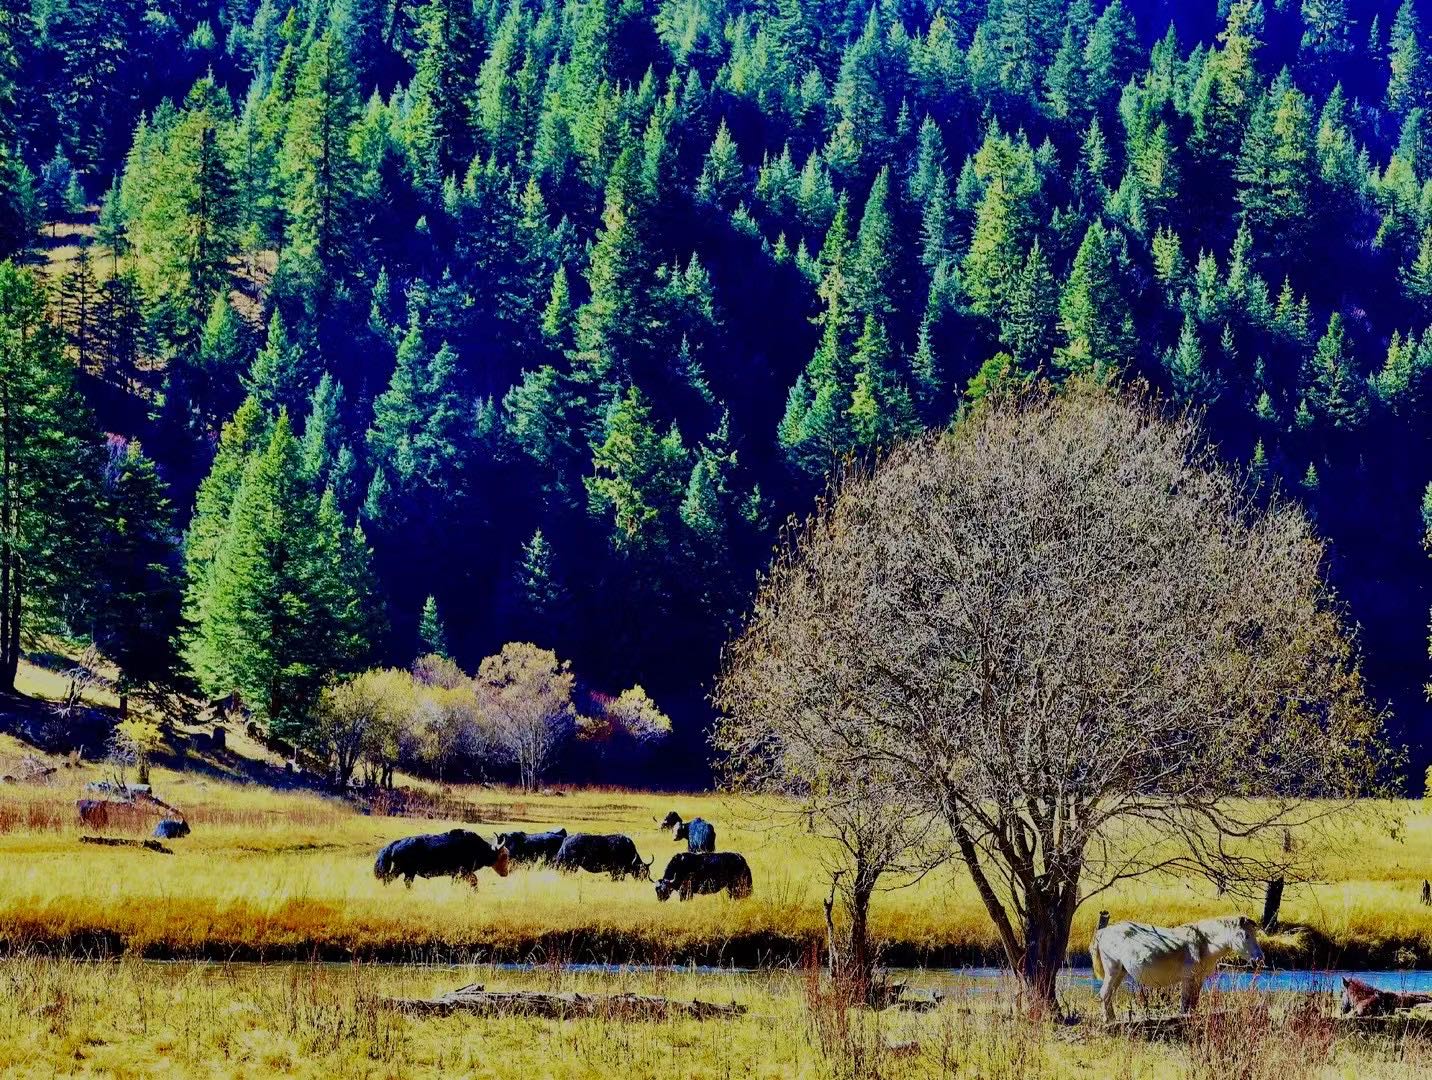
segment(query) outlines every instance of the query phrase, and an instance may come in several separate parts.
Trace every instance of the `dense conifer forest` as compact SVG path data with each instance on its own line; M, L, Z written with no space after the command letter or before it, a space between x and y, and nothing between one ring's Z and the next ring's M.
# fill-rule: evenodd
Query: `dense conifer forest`
M1174 405L1199 407L1218 446L1263 485L1296 493L1333 544L1332 576L1361 630L1371 688L1419 743L1427 654L1432 407L1432 14L1410 0L553 0L0 0L0 258L0 450L0 689L41 632L92 642L135 691L187 682L211 698L237 691L272 730L303 742L320 689L332 678L445 651L469 672L506 642L532 642L568 661L595 694L640 684L676 722L663 767L684 780L703 774L708 684L787 515L810 509L833 465L951 420L982 397L1042 379L1147 380ZM55 250L81 242L57 271Z

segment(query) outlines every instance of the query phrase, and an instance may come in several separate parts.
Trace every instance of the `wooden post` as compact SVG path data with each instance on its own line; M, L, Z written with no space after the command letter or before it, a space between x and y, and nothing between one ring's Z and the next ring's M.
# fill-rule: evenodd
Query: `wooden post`
M1422 884L1420 901L1422 905L1428 906L1432 906L1432 883L1425 879Z
M839 880L845 870L836 870L832 877L829 895L823 902L827 934L827 958L828 972L832 978L836 976L840 968L837 939L833 919L833 909Z
M1279 911L1285 884L1284 878L1279 877L1268 883L1261 925L1264 932L1273 932L1277 927Z
M1107 927L1110 921L1110 912L1107 910L1101 910L1099 914L1097 929L1101 930Z

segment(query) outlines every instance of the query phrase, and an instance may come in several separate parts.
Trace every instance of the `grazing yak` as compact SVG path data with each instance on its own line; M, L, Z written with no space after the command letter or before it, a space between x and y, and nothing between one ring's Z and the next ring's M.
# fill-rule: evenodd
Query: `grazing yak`
M186 820L179 818L166 818L159 821L154 828L152 835L160 839L175 839L184 837L189 835L191 830Z
M541 863L545 864L553 861L567 836L567 830L563 829L539 833L529 833L517 831L498 834L495 841L498 845L507 849L511 862L515 864Z
M460 878L477 887L476 871L489 866L500 876L506 876L509 868L509 852L501 846L495 847L476 833L460 829L454 829L445 833L418 835L399 839L385 846L378 854L374 867L375 876L385 883L401 876L410 888L415 877L438 877L447 876Z
M614 880L629 876L648 881L653 860L642 861L634 843L629 837L621 834L590 834L576 833L568 836L562 843L554 859L554 864L558 870L570 873L580 869L592 873L609 873Z
M1432 993L1392 991L1382 990L1358 979L1342 977L1343 990L1341 1002L1341 1012L1357 1017L1388 1015L1402 1009L1408 1009L1432 1003Z
M686 852L675 855L668 863L662 878L655 883L657 899L664 902L675 892L683 902L698 894L715 894L725 890L734 899L748 899L753 890L751 870L743 856L734 852L708 853Z
M110 829L135 830L147 829L155 818L156 811L148 800L78 799L75 804L81 823L91 829L100 830Z
M1190 1012L1197 1006L1203 983L1224 956L1239 954L1258 964L1264 957L1257 939L1257 924L1250 918L1235 915L1209 919L1172 928L1124 922L1115 923L1095 932L1090 947L1094 973L1102 982L1100 993L1105 1021L1114 1020L1113 997L1126 974L1145 989L1180 986L1183 1011Z
M664 830L668 829L672 830L672 839L677 841L686 839L689 852L715 852L716 836L714 827L703 819L695 818L688 822L683 820L674 810L664 818L659 827Z

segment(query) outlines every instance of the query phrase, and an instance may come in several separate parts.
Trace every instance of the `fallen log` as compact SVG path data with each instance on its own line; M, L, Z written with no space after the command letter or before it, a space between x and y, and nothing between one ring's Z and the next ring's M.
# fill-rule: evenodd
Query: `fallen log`
M1423 1008L1375 1015L1353 1016L1339 1016L1331 1019L1335 1029L1374 1033L1410 1034L1426 1036L1432 1036L1432 1013Z
M1211 1020L1235 1020L1237 1015L1232 1009L1208 1013L1190 1014L1177 1013L1129 1018L1105 1023L1103 1027L1106 1032L1154 1040L1186 1038L1192 1025L1207 1023Z
M144 840L91 836L86 836L79 837L80 843L119 847L132 847L163 854L174 854L173 850L158 841L150 839Z
M1118 1020L1104 1025L1105 1032L1152 1040L1183 1039L1211 1020L1240 1021L1237 1011L1226 1010L1212 1013L1176 1014ZM1360 1016L1328 1016L1326 1020L1334 1031L1345 1033L1373 1033L1432 1037L1432 1011L1412 1010L1384 1014Z
M735 1003L723 1004L695 1000L685 1001L631 993L603 994L556 993L532 991L488 991L483 985L474 984L447 993L433 999L382 998L385 1007L412 1014L445 1016L459 1011L481 1016L516 1015L556 1019L599 1017L629 1020L659 1020L671 1018L705 1019L738 1017L746 1013L746 1007Z

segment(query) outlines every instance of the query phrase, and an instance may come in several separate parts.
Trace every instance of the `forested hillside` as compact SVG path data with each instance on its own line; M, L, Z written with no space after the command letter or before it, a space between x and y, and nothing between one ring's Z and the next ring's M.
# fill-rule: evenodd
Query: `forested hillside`
M1428 666L1425 532L1432 488L1432 18L1413 0L945 0L206 0L1 0L0 12L0 255L42 263L58 224L97 213L93 240L42 298L27 271L0 270L1 376L22 393L0 415L11 457L44 464L9 483L1 561L28 574L3 605L0 645L45 626L93 638L141 681L190 677L211 697L241 687L261 718L296 735L325 678L430 652L434 634L467 670L511 640L549 647L602 691L641 683L677 721L672 762L700 774L708 681L787 514L808 510L833 463L951 419L979 397L1041 378L1147 379L1173 402L1201 407L1221 451L1304 500L1334 544L1333 577L1362 628L1369 678L1416 743Z

